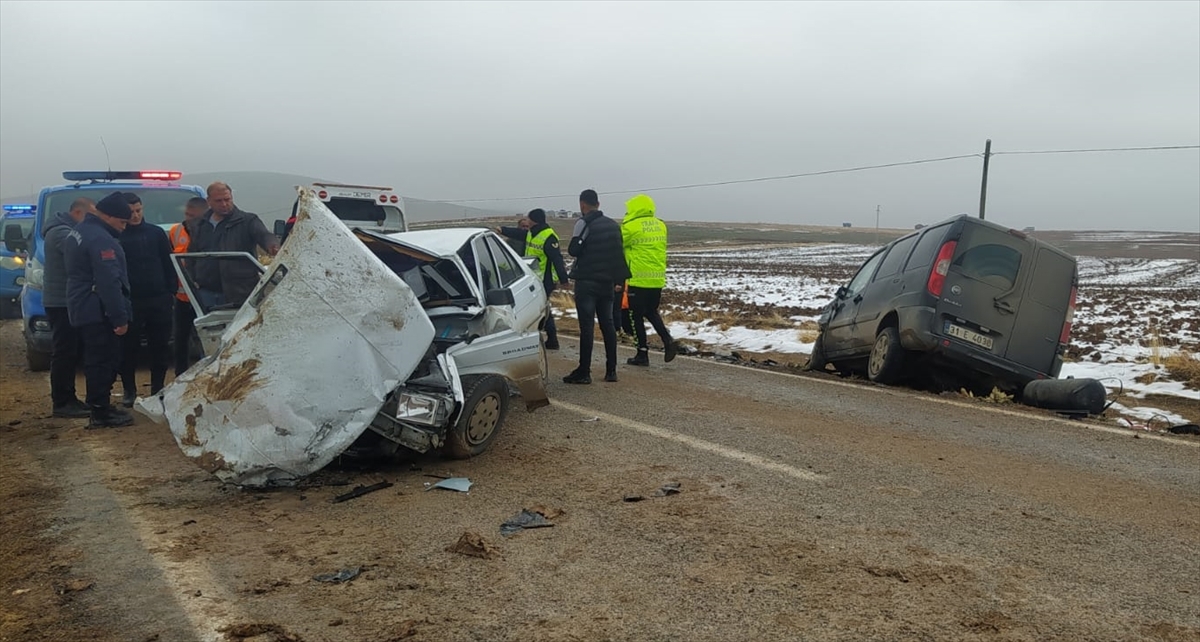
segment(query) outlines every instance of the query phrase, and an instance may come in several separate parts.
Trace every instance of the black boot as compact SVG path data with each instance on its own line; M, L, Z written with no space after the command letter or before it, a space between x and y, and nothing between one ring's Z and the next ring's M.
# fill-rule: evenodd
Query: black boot
M648 367L650 364L647 350L643 349L638 349L636 356L627 359L627 365L642 366Z
M85 418L90 417L91 412L88 406L77 399L72 399L71 401L61 404L53 405L52 417L71 418Z
M127 426L134 423L134 418L128 413L110 405L105 406L92 406L90 414L89 429L116 427Z
M678 344L672 339L666 339L664 362L671 362L676 357L678 350Z
M591 382L590 373L581 369L576 369L569 374L563 377L563 382L570 384L590 384Z

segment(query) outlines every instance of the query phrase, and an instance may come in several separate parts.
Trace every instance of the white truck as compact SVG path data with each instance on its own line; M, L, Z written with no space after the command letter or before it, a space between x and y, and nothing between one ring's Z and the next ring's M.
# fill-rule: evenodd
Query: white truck
M370 186L333 183L313 183L310 188L313 194L339 219L349 227L380 233L395 233L409 231L403 198L396 194L391 187ZM298 202L287 221L275 220L274 231L281 240L286 238L294 224Z

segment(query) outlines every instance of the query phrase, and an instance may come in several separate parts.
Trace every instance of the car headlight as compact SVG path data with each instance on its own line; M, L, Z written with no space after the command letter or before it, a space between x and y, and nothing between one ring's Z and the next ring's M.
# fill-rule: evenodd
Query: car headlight
M404 390L397 395L397 410L395 416L397 420L430 426L439 426L444 425L450 414L449 404L442 398L424 395Z
M24 259L19 256L5 256L0 258L0 269L17 270L24 269L25 265Z
M44 285L44 267L42 263L35 258L31 257L27 261L25 267L25 286L36 289L43 289Z

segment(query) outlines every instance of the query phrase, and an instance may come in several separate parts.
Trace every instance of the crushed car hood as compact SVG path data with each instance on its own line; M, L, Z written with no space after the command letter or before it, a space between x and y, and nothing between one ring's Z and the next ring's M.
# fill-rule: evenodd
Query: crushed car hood
M362 434L386 400L387 396L415 370L431 344L435 329L410 288L363 245L309 190L301 190L297 221L287 243L269 265L258 286L224 332L220 350L192 367L154 398L141 401L138 408L155 419L167 421L178 444L188 457L224 481L246 486L287 485L326 466Z

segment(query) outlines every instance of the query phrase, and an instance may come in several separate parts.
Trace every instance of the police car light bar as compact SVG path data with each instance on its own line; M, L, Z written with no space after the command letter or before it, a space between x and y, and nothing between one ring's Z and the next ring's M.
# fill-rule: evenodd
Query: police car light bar
M172 171L150 170L152 171L69 171L62 174L64 180L73 181L102 181L125 180L159 180L170 181L179 180L182 176L182 172Z
M36 205L22 204L13 204L9 205L3 205L3 210L9 212L31 212L36 211Z

